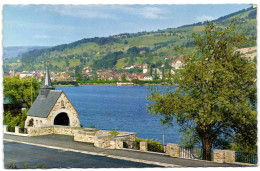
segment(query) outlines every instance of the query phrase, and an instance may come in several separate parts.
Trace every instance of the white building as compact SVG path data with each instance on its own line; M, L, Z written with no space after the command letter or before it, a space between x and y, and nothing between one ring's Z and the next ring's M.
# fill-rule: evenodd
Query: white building
M148 71L148 64L143 64L143 74L146 74Z

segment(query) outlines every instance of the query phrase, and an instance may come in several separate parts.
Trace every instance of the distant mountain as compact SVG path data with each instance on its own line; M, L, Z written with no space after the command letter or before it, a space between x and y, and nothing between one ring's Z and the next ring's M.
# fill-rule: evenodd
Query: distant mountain
M149 63L159 68L165 62L165 57L169 56L171 60L179 58L182 54L178 51L177 52L175 46L182 46L184 48L184 53L190 53L194 48L192 33L198 33L203 31L206 24L206 21L183 26L176 28L169 28L161 30L146 32L146 31L135 33L124 33L112 36L106 37L85 38L68 44L63 44L49 48L34 50L19 55L20 62L18 64L16 59L4 60L4 71L9 71L12 63L16 71L27 70L39 70L44 68L46 57L48 57L51 62L49 66L50 70L65 71L65 67L70 70L78 70L83 68L88 65L92 65L93 69L107 69L111 68L119 70L124 66L136 64ZM252 8L248 8L219 18L213 21L216 25L224 28L236 17L236 24L242 24L244 30L249 40L244 46L244 48L256 46L257 27L256 13L256 9Z
M34 50L44 49L45 48L49 48L49 46L12 46L10 47L4 47L3 50L3 59L10 59L15 58L23 54L24 53Z

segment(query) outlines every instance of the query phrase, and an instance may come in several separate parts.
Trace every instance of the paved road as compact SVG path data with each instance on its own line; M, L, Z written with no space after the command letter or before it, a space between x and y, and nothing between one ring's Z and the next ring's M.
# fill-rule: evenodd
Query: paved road
M23 164L26 163L29 168L33 168L42 163L46 164L50 168L133 168L154 167L158 167L160 166L146 164L115 159L106 157L90 155L79 153L59 150L23 144L19 143L11 142L4 142L4 162L5 168L8 168L9 162L11 161L19 168L23 168Z
M73 141L73 136L56 135L55 134L35 137L24 137L4 134L5 146L4 145L5 156L5 162L12 159L18 162L24 162L23 156L27 153L29 158L34 157L36 162L40 161L50 165L52 168L54 163L52 162L52 158L56 159L56 158L62 161L63 154L65 154L64 161L75 158L77 162L68 162L68 165L62 165L62 167L78 167L82 168L87 167L151 167L159 166L174 167L242 167L245 165L231 164L223 163L223 164L212 162L197 160L192 160L177 158L172 158L167 155L146 153L137 151L119 150L105 149L94 147L93 144L77 142ZM29 144L28 151L22 149L23 144L18 143L14 143L13 146L8 148L8 144L10 140L18 142L25 143ZM57 148L68 150L73 150L74 152L70 152L68 151L64 152L57 150ZM78 152L85 152L86 154L75 154L75 151ZM40 147L33 147L30 145L37 146L42 146L40 150L36 150ZM42 151L46 151L45 155L42 155ZM8 154L11 149L12 155ZM148 165L142 165L142 163L150 164ZM119 160L112 160L110 159L121 159ZM34 152L33 148L37 148L35 150ZM49 148L56 148L55 150ZM88 154L94 154L90 156ZM95 162L95 158L98 162ZM93 163L93 165L89 164ZM55 166L59 166L59 164Z

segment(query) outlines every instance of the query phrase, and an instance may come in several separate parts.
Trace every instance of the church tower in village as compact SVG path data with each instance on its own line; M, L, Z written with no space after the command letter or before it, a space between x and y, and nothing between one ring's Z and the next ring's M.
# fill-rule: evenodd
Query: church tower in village
M26 128L31 127L38 127L58 125L68 126L75 127L80 127L80 122L78 118L78 114L76 110L69 100L68 98L62 90L55 90L55 87L52 85L51 80L49 73L48 67L47 66L45 75L45 79L42 86L40 88L40 92L27 114L27 118L25 122L25 126Z

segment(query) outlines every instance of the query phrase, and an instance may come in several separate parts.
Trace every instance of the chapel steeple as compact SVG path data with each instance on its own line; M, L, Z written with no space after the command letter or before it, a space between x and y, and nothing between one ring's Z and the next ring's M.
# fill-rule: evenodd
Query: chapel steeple
M40 97L42 98L46 98L48 95L50 91L51 90L55 90L55 87L53 86L52 85L49 73L48 65L46 64L45 80L44 80L43 84L40 88Z
M51 81L49 73L48 65L46 65L45 79L42 86L40 87L43 88L47 88L50 87L48 88L53 87Z

